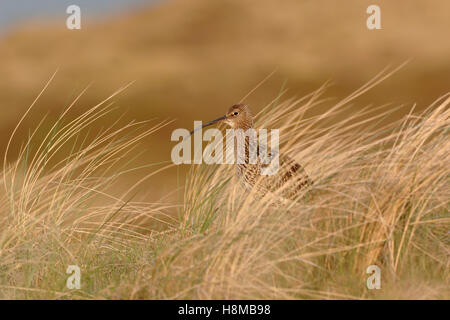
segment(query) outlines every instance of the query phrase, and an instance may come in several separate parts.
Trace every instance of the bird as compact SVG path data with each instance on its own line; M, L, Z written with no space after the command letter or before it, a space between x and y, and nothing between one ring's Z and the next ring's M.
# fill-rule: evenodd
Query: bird
M236 176L245 190L249 191L255 188L257 189L255 193L257 197L262 198L268 193L275 193L288 200L297 200L302 193L313 185L312 180L301 165L287 155L279 155L279 164L278 169L275 174L267 175L261 174L261 169L266 168L269 164L260 160L260 150L264 150L258 145L256 148L256 161L250 161L250 148L249 137L245 135L245 152L240 161L236 161ZM224 123L233 129L243 129L238 131L243 132L254 128L254 123L253 116L248 106L244 104L235 104L229 108L225 115L211 121L205 123L200 127L196 128L190 132L190 136L196 131L215 124ZM237 144L235 143L234 155L235 159L239 157L237 149ZM269 159L273 159L274 154L267 152Z

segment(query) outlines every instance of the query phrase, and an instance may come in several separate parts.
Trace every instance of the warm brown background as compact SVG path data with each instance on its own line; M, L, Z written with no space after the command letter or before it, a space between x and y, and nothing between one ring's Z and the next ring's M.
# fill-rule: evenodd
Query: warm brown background
M355 90L388 65L397 66L406 61L411 60L402 70L356 101L355 108L370 104L379 105L387 103L412 105L417 102L419 111L448 91L450 82L450 2L446 0L421 1L401 0L346 0L272 1L228 0L224 1L196 0L163 1L145 10L99 21L83 22L82 31L70 31L65 28L65 14L58 20L29 24L0 37L0 104L2 112L0 119L0 149L3 150L12 129L54 71L60 68L56 78L22 128L15 142L16 149L31 127L48 111L53 120L83 88L93 83L78 105L77 113L104 99L121 86L135 80L135 84L115 99L120 109L119 113L128 112L124 120L167 119L178 119L173 124L148 140L145 162L170 160L170 132L179 127L191 128L194 120L207 120L222 115L228 106L239 100L267 75L276 69L276 74L246 100L255 112L271 101L283 87L290 89L284 97L303 96L330 79L334 84L328 92L328 97L341 98ZM153 199L163 196L176 185L175 169L149 182L145 187ZM366 27L366 9L371 3L381 6L382 30L369 31Z

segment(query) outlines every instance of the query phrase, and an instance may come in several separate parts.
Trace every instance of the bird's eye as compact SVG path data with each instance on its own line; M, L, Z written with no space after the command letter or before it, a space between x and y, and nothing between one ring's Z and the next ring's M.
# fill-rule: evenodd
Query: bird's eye
M234 116L238 115L238 112L234 112L233 115L236 115Z

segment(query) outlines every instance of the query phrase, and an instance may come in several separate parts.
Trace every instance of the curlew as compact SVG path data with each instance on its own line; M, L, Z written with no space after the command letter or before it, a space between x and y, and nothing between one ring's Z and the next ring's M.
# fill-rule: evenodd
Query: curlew
M257 161L249 161L249 137L244 135L244 139L245 152L242 161L236 161L236 175L243 186L246 190L257 189L256 196L262 197L269 192L279 194L281 197L292 200L296 200L303 191L313 184L303 167L291 158L285 155L279 155L279 169L274 175L265 175L261 174L261 168L268 166L260 160L259 153L260 148L256 147ZM253 117L249 108L242 104L232 105L224 116L208 122L190 132L191 136L197 130L222 122L241 133L253 128L254 124ZM235 142L235 159L238 157ZM269 158L273 156L268 153ZM236 138L239 138L237 133Z

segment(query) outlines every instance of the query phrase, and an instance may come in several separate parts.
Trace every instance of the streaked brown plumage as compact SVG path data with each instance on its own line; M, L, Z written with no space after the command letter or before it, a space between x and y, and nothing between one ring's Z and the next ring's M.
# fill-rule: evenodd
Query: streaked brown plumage
M267 192L278 193L284 198L294 200L307 188L313 184L313 183L302 166L286 155L279 155L279 169L274 175L261 175L261 168L268 165L261 163L259 156L259 147L257 150L257 163L251 164L249 160L249 138L245 136L245 159L240 163L236 163L236 174L245 189L250 190L256 187L256 193L258 197L264 196ZM253 128L253 117L249 108L245 105L241 104L231 106L226 115L212 121L206 123L201 127L203 128L219 122L224 122L232 128L247 130ZM235 142L235 160L237 151ZM273 157L269 152L269 158Z

